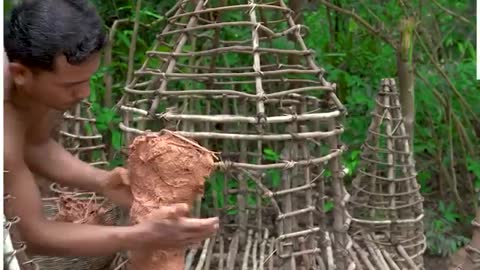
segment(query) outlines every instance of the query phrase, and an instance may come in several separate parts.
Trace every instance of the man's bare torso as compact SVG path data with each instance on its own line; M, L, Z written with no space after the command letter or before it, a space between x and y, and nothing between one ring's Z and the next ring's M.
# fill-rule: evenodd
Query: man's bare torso
M43 115L35 115L33 116L27 112L7 101L4 104L4 114L6 118L16 119L16 125L19 125L23 128L15 129L5 129L5 132L15 132L19 133L18 130L24 130L24 133L10 135L23 138L24 150L28 151L29 146L37 145L46 142L51 138L57 134L63 117L61 112L51 110ZM47 196L51 195L50 187L51 181L44 178L32 171L34 173L38 186L40 192L43 196Z
M9 102L5 102L4 107L4 117L16 119L18 125L22 126L21 130L25 130L25 134L11 134L15 136L20 136L24 138L25 146L39 144L47 141L58 130L63 117L62 118L63 113L58 111L50 110L42 115L32 115L18 107ZM5 132L9 132L7 129Z

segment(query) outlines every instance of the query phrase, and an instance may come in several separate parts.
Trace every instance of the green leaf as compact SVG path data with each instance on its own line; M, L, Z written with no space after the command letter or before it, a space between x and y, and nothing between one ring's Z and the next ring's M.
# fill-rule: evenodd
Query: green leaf
M265 148L264 151L264 155L265 160L274 161L278 161L280 158L278 154L276 152L269 148Z
M467 159L467 167L469 171L473 173L476 177L476 178L480 179L480 160L474 160L473 158L469 157Z
M212 187L217 199L217 206L222 209L225 205L225 200L223 191L224 189L224 174L220 172L216 172L211 179L211 183Z
M418 181L421 187L421 192L424 193L428 193L432 192L432 187L428 185L431 178L431 173L428 171L422 171L418 173L417 178Z
M124 162L124 157L122 155L118 155L110 161L109 167L111 168L120 167L118 166L123 166Z
M112 145L115 150L120 150L122 145L122 135L120 131L115 130L115 131L112 132Z
M93 134L93 130L90 123L85 123L84 127L87 133L89 134Z
M480 178L478 178L474 180L474 187L478 193L479 189L480 191Z
M277 188L280 186L281 182L281 171L278 169L268 169L266 172L266 176L269 180L273 188Z
M257 202L257 197L256 199L255 195L251 194L248 194L247 197L247 204L251 207L255 207Z
M257 185L255 181L251 179L248 179L247 182L247 186L248 188L252 188L253 189L257 187Z
M92 156L93 160L98 161L101 159L101 154L102 154L100 150L95 150L92 152Z
M117 32L117 34L119 38L119 39L128 49L130 46L130 40L127 35L127 31L119 31L121 32Z
M229 194L228 196L227 194L227 205L236 205L237 203L237 196L233 194Z
M323 210L324 210L325 213L327 213L331 211L334 207L334 203L332 201L328 200L329 201L325 201Z
M443 227L443 222L440 220L434 220L433 222L434 228L438 231L442 231L442 229L444 226Z
M227 210L227 215L237 215L238 213L238 209L231 209Z
M158 45L157 51L162 52L171 52L172 50L171 48L165 45L160 45L159 47Z
M157 19L163 19L163 16L161 16L153 12L146 10L141 10L140 13L143 14L153 17Z
M348 27L348 31L351 33L355 32L358 28L358 26L354 19L350 19L349 22Z
M440 201L439 204L439 208L440 212L445 213L446 211L445 203L442 201Z

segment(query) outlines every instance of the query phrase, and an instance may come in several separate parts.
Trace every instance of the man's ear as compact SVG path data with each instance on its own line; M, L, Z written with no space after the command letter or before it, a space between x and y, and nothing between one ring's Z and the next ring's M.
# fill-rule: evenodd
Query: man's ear
M9 96L12 84L9 67L9 62L7 54L4 51L4 56L3 54L4 60L3 66L4 74L4 86L5 92L4 94L7 99Z
M24 65L20 63L15 62L11 62L10 64L9 62L9 71L11 79L15 86L21 89L29 89L32 83L33 75L32 71L27 67Z

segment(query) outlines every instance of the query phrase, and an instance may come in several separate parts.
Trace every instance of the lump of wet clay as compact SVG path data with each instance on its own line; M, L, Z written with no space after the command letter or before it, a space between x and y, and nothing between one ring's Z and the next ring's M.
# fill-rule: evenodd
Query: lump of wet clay
M132 193L134 197L134 201L130 210L130 219L132 224L137 224L147 217L152 211L159 207L176 203L186 203L191 206L198 194L203 194L205 178L209 176L214 169L214 156L212 152L202 147L195 142L169 131L162 134L152 133L136 137L130 147L128 163ZM140 270L183 270L185 250L153 250L131 251L130 256L131 269Z
M108 220L106 217L106 213L110 210L102 204L97 203L95 199L93 198L89 200L84 200L67 195L60 195L58 203L57 201L58 213L49 219L60 222L64 222L84 224L101 225L113 225L113 220Z

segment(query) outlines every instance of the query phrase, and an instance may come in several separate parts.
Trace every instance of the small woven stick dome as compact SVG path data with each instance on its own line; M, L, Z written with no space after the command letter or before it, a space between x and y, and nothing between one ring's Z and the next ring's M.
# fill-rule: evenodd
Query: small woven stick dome
M353 238L367 250L372 251L376 245L381 251L372 255L373 259L372 264L381 269L390 269L382 265L386 264L395 269L394 264L401 268L416 269L423 269L423 263L422 256L426 247L425 237L423 231L423 199L419 191L420 187L416 180L416 175L412 152L405 129L397 90L393 79L384 79L376 99L376 107L373 113L373 119L368 131L367 139L363 146L357 178L354 179L352 187L352 195L348 203L348 210L352 220L351 228Z
M293 22L294 13L281 1L252 1L236 5L227 5L225 1L179 1L173 10L167 14L168 22L153 48L147 52L147 59L126 88L122 109L124 116L120 127L125 133L128 144L137 135L149 130L155 132L168 128L218 153L220 161L215 164L219 170L207 181L202 207L197 209L197 215L218 215L221 219L221 229L219 235L205 242L202 250L192 250L187 257L186 268L195 265L196 269L237 269L278 268L287 269L318 269L337 260L339 269L348 269L345 253L348 240L346 232L344 201L346 193L341 179L339 158L345 149L338 139L344 130L340 123L345 110L335 94L335 85L324 79L324 70L315 64L314 53L306 47L303 37L309 29ZM323 212L327 200L337 203L332 215Z

